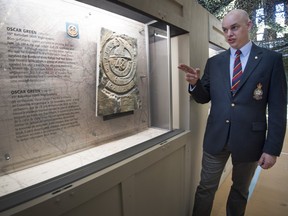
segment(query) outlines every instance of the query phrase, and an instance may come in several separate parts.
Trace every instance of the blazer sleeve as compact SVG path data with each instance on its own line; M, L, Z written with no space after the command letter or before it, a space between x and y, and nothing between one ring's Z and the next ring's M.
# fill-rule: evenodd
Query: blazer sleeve
M267 153L272 155L279 156L281 152L284 140L286 130L287 114L287 85L285 72L283 62L282 55L277 52L274 56L274 65L271 77L269 92L268 105L268 131L266 141L263 150L263 152Z
M198 80L195 86L193 86L193 90L191 89L191 85L189 85L189 89L188 90L189 92L192 96L195 101L202 104L207 103L211 100L210 95L210 91L209 66L209 58L208 60L205 67L204 73L201 79Z

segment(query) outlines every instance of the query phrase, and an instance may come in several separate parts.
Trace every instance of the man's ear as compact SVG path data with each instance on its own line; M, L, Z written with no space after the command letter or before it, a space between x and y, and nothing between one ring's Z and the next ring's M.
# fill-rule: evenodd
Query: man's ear
M247 24L248 26L248 27L249 32L252 28L253 24L251 20L249 20Z

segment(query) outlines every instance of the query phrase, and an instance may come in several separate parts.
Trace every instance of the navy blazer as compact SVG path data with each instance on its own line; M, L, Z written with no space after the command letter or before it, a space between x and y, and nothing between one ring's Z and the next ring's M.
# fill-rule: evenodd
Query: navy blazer
M281 54L267 49L261 48L253 44L246 67L243 74L237 91L233 97L231 91L229 62L230 54L230 50L225 51L215 56L208 59L202 78L199 79L193 91L188 90L197 103L206 103L211 101L211 107L207 122L203 145L204 151L212 154L216 154L222 151L225 146L231 151L232 160L242 162L250 162L259 160L260 156L264 152L272 155L279 156L281 152L286 129L287 95L287 86L285 73Z

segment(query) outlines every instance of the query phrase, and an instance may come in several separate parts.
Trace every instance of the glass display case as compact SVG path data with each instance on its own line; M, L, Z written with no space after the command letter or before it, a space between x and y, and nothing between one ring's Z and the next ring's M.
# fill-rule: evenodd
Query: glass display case
M171 27L150 17L138 13L107 1L94 1L89 5L78 1L62 0L41 1L35 0L5 0L0 3L1 36L0 34L0 95L1 99L0 114L0 179L1 183L0 198L2 210L63 186L133 155L180 132L172 128L172 113L170 59L170 47ZM180 30L172 26L172 31L178 32Z

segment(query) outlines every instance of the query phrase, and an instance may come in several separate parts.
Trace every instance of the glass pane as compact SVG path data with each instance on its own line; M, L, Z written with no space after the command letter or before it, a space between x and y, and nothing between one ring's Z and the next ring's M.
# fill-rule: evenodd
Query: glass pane
M275 5L275 9L276 13L281 12L285 11L284 10L284 3L280 3L282 4L277 4Z
M265 34L257 34L257 41L262 41L263 39L263 35Z
M152 24L154 25L149 25L149 45L150 55L149 59L150 65L150 71L149 75L150 83L150 96L151 126L163 128L168 129L170 128L170 122L169 118L171 110L170 109L170 94L169 73L168 42L169 38L167 34L166 25L162 28L157 27L157 23Z
M275 16L275 22L281 25L282 26L286 25L285 24L285 13L283 12L279 13L276 13Z
M135 20L75 1L8 0L1 3L0 12L1 25L0 44L0 96L1 100L0 113L0 181L6 186L0 188L0 196L34 185L110 156L121 151L132 149L136 145L170 132L170 91L168 57L168 43L167 26L149 26L149 33L154 33L148 37L146 21L152 19L145 17L145 22ZM148 56L150 56L151 67L148 66ZM130 11L132 18L136 14Z

